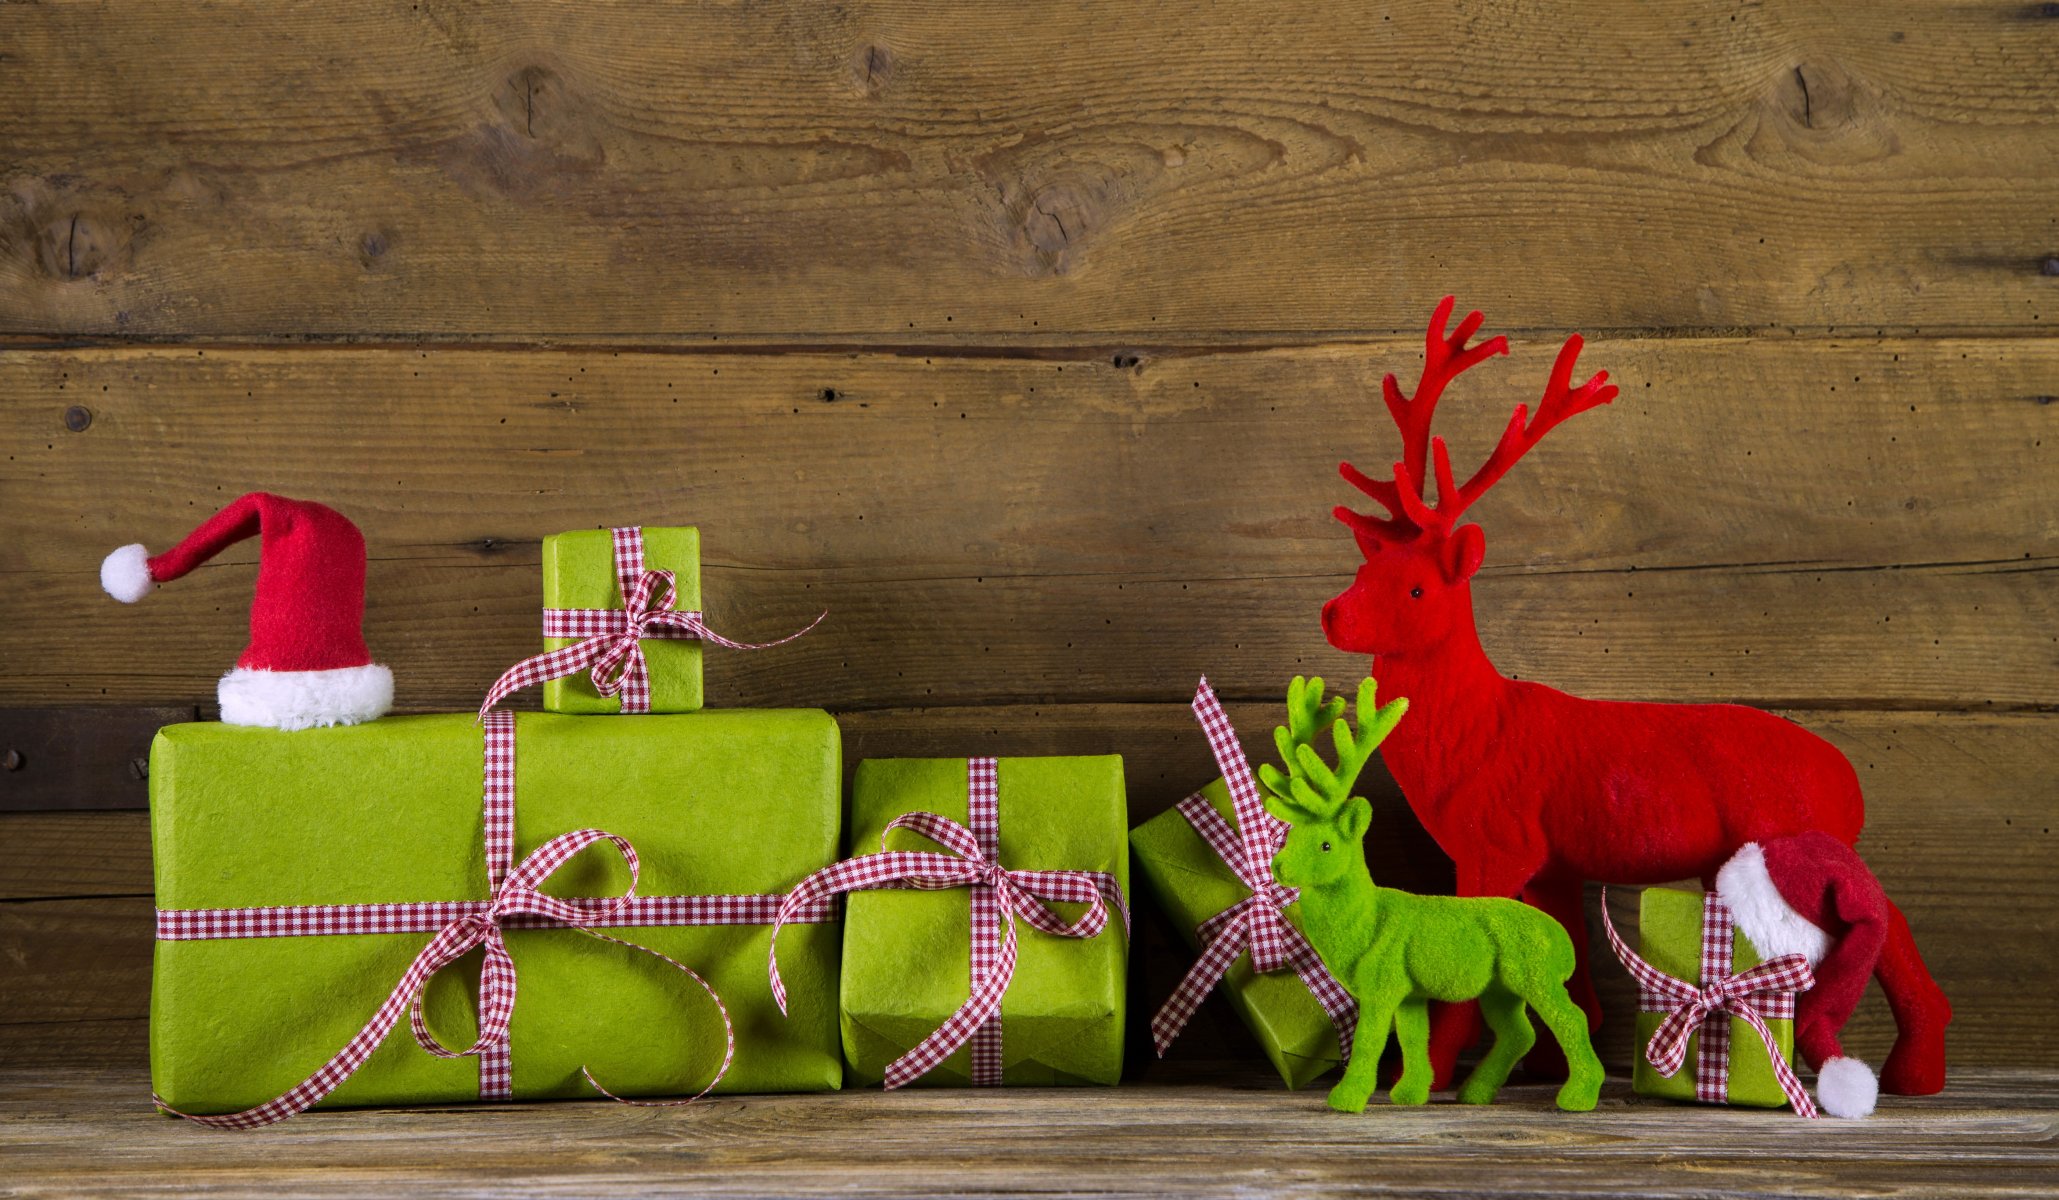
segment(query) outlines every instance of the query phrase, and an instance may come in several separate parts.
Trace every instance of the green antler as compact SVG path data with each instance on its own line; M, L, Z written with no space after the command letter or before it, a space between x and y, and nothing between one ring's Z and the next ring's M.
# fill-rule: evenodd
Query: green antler
M1349 799L1362 769L1408 709L1405 697L1379 707L1376 697L1376 681L1369 676L1360 683L1353 713L1358 726L1355 732L1343 717L1346 703L1340 698L1326 699L1323 679L1296 677L1290 685L1287 698L1288 724L1274 729L1274 740L1287 772L1265 763L1258 768L1259 783L1281 804L1322 819L1338 812ZM1325 762L1314 744L1319 730L1328 725L1336 750L1335 768Z

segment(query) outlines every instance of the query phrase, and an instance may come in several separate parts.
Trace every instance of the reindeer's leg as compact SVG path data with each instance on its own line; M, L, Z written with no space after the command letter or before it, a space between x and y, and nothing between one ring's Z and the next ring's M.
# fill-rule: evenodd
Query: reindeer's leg
M1571 997L1586 1011L1590 1032L1600 1026L1601 1012L1588 967L1589 940L1584 912L1584 881L1578 878L1555 877L1532 879L1520 898L1557 920L1571 938L1575 957L1574 974L1566 985ZM1537 1044L1525 1060L1525 1068L1546 1080L1567 1078L1567 1059L1555 1040Z
M1427 1000L1418 996L1404 1000L1396 1010L1394 1020L1395 1035L1403 1060L1402 1074L1390 1091L1389 1102L1399 1105L1420 1105L1426 1102L1430 1092L1433 1073L1428 1055L1429 1018Z
M1430 1057L1434 1071L1433 1088L1441 1089L1450 1086L1459 1054L1479 1039L1481 1024L1478 1001L1453 1004L1437 1004L1431 1012ZM1457 896L1495 896L1509 898L1519 896L1537 871L1536 861L1527 856L1506 856L1476 859L1457 865Z
M1564 986L1555 982L1539 980L1525 999L1552 1032L1559 1044L1569 1067L1567 1079L1558 1092L1556 1105L1566 1111L1589 1111L1595 1106L1605 1072L1591 1044L1586 1013L1571 1000Z
M1328 1094L1328 1106L1339 1111L1355 1113L1363 1112L1378 1082L1379 1063L1384 1052L1395 1009L1394 1001L1383 997L1376 1000L1361 1000L1360 1017L1354 1037L1353 1051L1343 1076Z
M1462 1104L1490 1104L1506 1080L1515 1063L1536 1041L1535 1031L1520 996L1496 983L1478 999L1481 1013L1495 1040L1489 1050L1459 1088L1458 1099Z
M1945 1029L1952 1016L1950 1004L1924 964L1904 915L1890 900L1888 907L1889 931L1876 971L1897 1023L1898 1037L1883 1067L1879 1084L1886 1092L1908 1095L1930 1095L1942 1090L1946 1075Z

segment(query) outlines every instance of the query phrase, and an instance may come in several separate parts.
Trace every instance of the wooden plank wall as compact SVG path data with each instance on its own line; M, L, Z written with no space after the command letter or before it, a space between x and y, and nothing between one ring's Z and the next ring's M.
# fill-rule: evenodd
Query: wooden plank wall
M850 754L1123 751L1139 818L1161 810L1209 773L1183 701L1205 670L1260 740L1287 675L1365 669L1324 646L1314 614L1357 564L1328 507L1351 498L1333 464L1392 460L1377 380L1418 360L1423 317L1446 290L1514 334L1515 352L1454 392L1443 426L1461 457L1480 454L1574 328L1625 394L1559 431L1476 510L1491 547L1477 592L1483 638L1505 671L1603 697L1744 701L1781 710L1840 744L1861 770L1872 811L1863 849L1906 908L1958 1010L1958 1061L2059 1065L2050 1021L2059 719L2059 340L2059 10L2050 4L1793 2L1053 4L900 0L699 4L327 3L301 6L37 4L0 7L0 865L0 1059L140 1054L150 908L143 755L151 728L204 707L241 641L253 551L234 554L132 610L99 595L98 557L134 539L162 545L226 497L260 486L334 502L362 523L372 548L369 636L411 710L469 707L501 666L533 648L539 538L564 528L633 521L702 525L713 623L744 637L781 632L823 606L832 620L787 650L710 657L710 694L728 705L823 704L843 715ZM1437 887L1436 855L1386 783L1373 840L1383 878ZM1889 1027L1871 1003L1852 1041L1877 1057ZM1139 986L1161 994L1176 963L1154 951Z

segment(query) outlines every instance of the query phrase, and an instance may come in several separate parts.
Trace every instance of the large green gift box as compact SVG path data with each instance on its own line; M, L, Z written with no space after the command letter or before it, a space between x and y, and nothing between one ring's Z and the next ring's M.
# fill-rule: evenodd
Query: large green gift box
M547 535L541 548L545 609L621 609L625 604L617 572L613 532L604 528ZM650 714L695 712L703 707L702 644L694 639L646 638L640 644L650 675ZM671 609L699 611L702 606L699 533L695 527L642 527L644 569L672 571L676 592L662 605ZM543 683L543 707L548 712L574 714L612 714L621 712L621 697L599 695L586 669ZM545 638L547 651L574 644L575 638Z
M966 1002L970 988L971 892L963 887L940 890L865 890L847 898L840 1021L846 1059L855 1078L877 1085L891 1062L924 1040ZM1006 1085L1115 1084L1122 1068L1127 944L1122 916L1111 911L1106 929L1090 940L1054 936L1017 921L1019 963L1001 1005L1003 1080ZM1110 873L1128 897L1125 799L1120 756L998 758L998 858L1010 870L1078 870ZM968 768L966 759L872 759L857 765L851 801L851 854L875 853L887 824L910 811L931 811L963 825L969 822ZM971 1049L962 1046L919 1081L925 1084L964 1085L971 1081ZM939 846L902 828L886 835L886 849L937 852ZM1085 906L1053 905L1069 921ZM781 941L780 969L785 972L786 944Z
M1656 971L1699 985L1704 907L1704 893L1650 887L1642 893L1640 902L1639 953ZM1740 1106L1785 1107L1790 1101L1781 1088L1763 1040L1747 1020L1731 1016L1727 1103ZM1666 1015L1662 1012L1639 1012L1632 1091L1642 1095L1692 1101L1696 1099L1695 1076L1701 1034L1698 1030L1689 1036L1683 1068L1670 1077L1662 1076L1650 1063L1646 1048ZM1762 958L1741 931L1732 934L1731 972L1740 973L1759 965ZM1782 1061L1792 1062L1794 1025L1790 1019L1768 1019Z
M1249 952L1236 957L1219 986L1288 1087L1299 1089L1342 1062L1337 1030L1309 987L1292 971L1254 972ZM1130 842L1142 880L1161 909L1170 916L1191 949L1201 950L1198 926L1253 894L1176 808L1151 819L1130 832ZM1217 778L1200 793L1234 830L1236 826L1233 801L1223 780ZM1299 930L1298 904L1284 908L1286 920Z
M161 910L487 899L482 812L482 730L470 714L390 718L362 725L291 732L208 723L167 726L153 744L150 780L156 902ZM560 834L593 826L628 839L641 861L637 895L780 893L837 857L841 744L834 721L818 710L730 711L598 720L535 713L516 716L514 861ZM277 1097L329 1060L381 1005L433 932L157 941L155 945L150 1044L154 1089L166 1105L195 1115L237 1111ZM518 987L511 1028L512 1092L516 1099L595 1097L580 1068L622 1096L693 1095L712 1077L725 1051L721 1021L707 994L658 958L563 927L506 929ZM834 1090L842 1081L835 1012L840 933L833 922L788 927L781 946L791 1010L782 1018L767 989L768 925L601 927L599 931L667 955L702 975L719 994L735 1026L736 1054L719 1092ZM404 1020L326 1105L419 1104L478 1099L479 1060L434 1058L417 1046ZM474 1038L477 952L433 978L425 999L431 1028L445 1045L461 1049ZM605 842L572 858L541 890L555 896L620 896L630 879L622 858Z

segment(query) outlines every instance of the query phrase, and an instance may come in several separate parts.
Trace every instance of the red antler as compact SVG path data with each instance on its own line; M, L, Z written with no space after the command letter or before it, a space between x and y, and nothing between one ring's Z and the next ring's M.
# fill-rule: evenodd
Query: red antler
M1498 336L1471 348L1464 345L1484 320L1478 311L1469 312L1449 338L1444 331L1455 300L1448 295L1437 306L1426 334L1425 366L1413 397L1404 398L1392 373L1383 379L1383 398L1403 440L1403 460L1395 465L1392 480L1374 480L1346 462L1339 465L1345 479L1386 508L1392 520L1382 520L1339 506L1335 514L1360 534L1376 541L1402 541L1432 530L1446 530L1551 429L1575 414L1611 401L1618 393L1603 370L1575 389L1568 385L1583 342L1576 333L1562 346L1532 423L1527 405L1518 405L1495 450L1462 488L1455 485L1445 441L1429 435L1435 408L1446 385L1460 373L1492 356L1508 352L1506 339ZM1435 464L1439 505L1431 509L1425 489L1426 459Z

